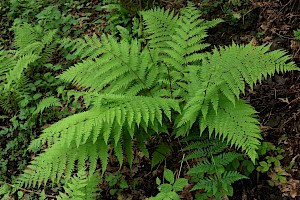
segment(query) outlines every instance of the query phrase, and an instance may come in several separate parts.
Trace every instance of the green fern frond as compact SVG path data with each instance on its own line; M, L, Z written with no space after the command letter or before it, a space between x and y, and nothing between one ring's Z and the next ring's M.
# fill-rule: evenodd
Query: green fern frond
M45 33L43 29L41 27L37 26L33 26L29 24L25 23L18 26L14 27L15 39L14 44L17 49L17 51L16 55L20 57L29 54L33 54L41 56L37 62L37 65L42 64L48 61L51 57L53 53L54 49L56 45L56 40L55 35L56 37L57 30L50 30Z
M109 153L108 155L109 148L108 146L103 139L99 140L99 157L101 161L102 171L102 176L106 170L106 168L108 164Z
M20 106L20 102L26 98L27 92L29 89L27 83L29 72L32 72L35 67L39 67L47 61L52 55L54 48L56 44L55 39L56 30L52 30L44 33L40 26L32 26L26 23L19 25L13 27L15 35L15 40L13 44L16 48L16 50L10 51L6 51L0 50L0 80L2 83L0 90L1 91L0 106L5 109L9 113L15 113L19 111Z
M134 157L133 152L132 137L130 134L131 133L124 133L123 136L123 142L127 160L131 169L132 165Z
M206 30L222 22L222 20L218 20L207 22L202 19L200 19L201 15L198 9L197 9L190 3L188 7L181 10L181 16L174 17L173 13L169 13L169 11L165 11L162 9L157 9L150 11L146 11L142 12L146 27L146 34L148 34L149 44L149 48L158 50L160 53L158 60L162 62L165 70L161 71L162 76L160 78L164 79L157 82L164 82L166 79L166 84L161 86L164 88L167 87L171 92L169 96L173 98L185 96L185 91L180 88L187 87L189 80L187 80L191 65L199 63L206 55L200 52L210 44L204 43L204 38L207 37Z
M146 48L140 52L141 46L135 39L130 43L124 40L120 42L111 36L102 35L101 42L101 46L97 48L98 54L102 56L94 60L88 59L72 67L58 77L64 81L71 82L78 86L88 88L92 91L102 91L111 94L126 94L135 95L144 90L148 92L151 87L153 87L153 81L148 82L144 81L154 79L148 75L157 76L154 74L149 72L151 65L150 53Z
M223 185L227 184L225 185L230 185L235 182L242 179L247 179L249 178L245 176L238 173L239 172L231 171L226 171L221 178L221 182Z
M29 45L35 43L37 38L39 38L38 29L39 29L38 27L34 27L27 23L25 23L17 27L16 25L14 28L14 35L15 33L14 41L14 45L17 49L21 49L25 48Z
M59 100L58 98L52 97L48 97L44 99L39 102L35 111L34 110L34 114L41 113L47 108L55 106L59 106L58 107L62 106L62 105Z
M202 190L200 195L202 199L206 199L210 197L214 197L217 199L221 199L221 197L232 196L233 190L231 184L236 181L247 177L242 175L237 172L227 171L226 167L235 160L239 159L242 155L238 153L234 152L230 152L222 153L228 146L223 142L216 140L218 139L195 140L191 138L185 142L192 142L186 146L183 150L188 151L184 161L190 160L191 158L198 160L198 164L196 164L186 173L194 177L198 177L195 185L191 191L198 190ZM205 191L203 194L203 189ZM199 146L196 145L199 144Z
M185 161L192 159L205 157L220 153L226 149L227 145L226 143L215 140L207 140L209 141L205 144L201 143L203 144L199 146L195 148L197 149L193 151L186 156L184 160ZM182 150L186 151L195 146L195 144L198 144L198 142L196 142L189 145L185 148Z
M99 130L103 131L104 140L107 142L111 135L111 131L109 130L112 125L125 127L131 133L131 126L139 126L142 120L147 124L151 125L155 125L156 122L162 125L162 117L163 113L171 121L171 109L180 112L178 101L170 99L147 97L134 97L122 95L99 95L94 101L93 106L90 110L83 113L77 114L62 120L46 129L44 136L36 140L42 143L46 142L49 138L51 140L60 137L61 132L70 128L77 129L77 127L88 127L99 126ZM82 143L82 133L87 138L91 136L95 142L97 139L98 135L93 135L88 131L77 133L80 131L75 130L76 133L71 133L68 140L70 144L74 139L77 144ZM73 134L81 134L76 136L77 140L74 138ZM86 128L85 128L87 130L91 130Z
M188 174L194 174L207 172L210 173L214 171L216 170L214 169L221 167L221 166L225 166L232 162L234 160L241 156L240 154L233 152L229 152L227 153L223 153L219 155L215 155L217 156L211 154L210 156L211 158L209 162L209 160L205 160L202 162L191 168L188 172ZM202 158L205 156L200 156L198 158Z
M60 195L56 198L59 200L72 200L70 199L77 200L92 200L96 197L98 190L96 187L99 183L99 177L98 177L94 174L90 175L86 175L86 171L82 170L78 172L77 176L73 177L65 184L64 188L65 192L64 193L60 192Z
M112 125L125 127L131 134L131 129L135 126L139 126L142 120L147 124L152 125L156 125L156 122L162 125L162 116L163 114L171 120L171 109L180 112L180 109L177 100L159 98L145 97L133 97L122 95L98 95L98 98L94 99L94 106L88 111L74 115L60 121L46 129L39 139L36 139L32 144L32 148L35 149L47 141L54 141L60 137L63 132L68 135L68 145L73 142L79 145L85 142L84 138L92 137L94 142L97 140L99 133L95 134L86 130L91 130L91 127L98 127L97 129L102 132L105 142L107 143L110 137L113 137L111 130ZM79 127L84 127L85 131L81 132ZM114 141L118 143L118 140Z
M145 28L146 38L151 41L149 41L150 45L150 48L155 48L164 47L166 46L166 42L170 40L170 34L174 33L175 29L177 26L178 15L174 15L174 11L165 10L162 8L153 8L155 9L140 12L143 17L144 23L146 27Z
M153 154L152 155L151 164L151 168L155 167L158 164L163 161L169 156L170 156L173 151L172 147L169 144L165 143L160 143L156 148Z
M286 55L286 52L279 50L268 52L270 45L254 46L251 43L246 45L236 45L234 42L231 46L218 49L220 50L214 49L214 53L210 54L203 64L201 75L201 80L209 80L209 84L222 84L219 90L229 90L238 100L240 93L244 93L245 87L245 83L249 84L252 87L264 77L272 76L276 72L284 72L297 69L293 62L287 62L292 58ZM234 97L230 97L229 100L233 98Z
M45 152L41 154L33 161L19 178L20 185L31 186L40 186L41 184L46 185L49 179L54 183L59 183L59 182L63 175L65 180L69 180L75 168L75 161L78 161L77 167L78 171L86 169L85 164L87 160L91 163L90 166L90 173L95 171L95 164L98 158L100 158L102 162L102 166L105 171L107 165L108 151L107 145L105 144L103 140L99 139L97 142L93 143L91 140L87 141L85 145L80 145L78 148L75 143L70 144L69 148L65 148L65 143L61 141L58 141L49 147Z
M120 165L120 169L123 164L124 157L123 154L123 144L122 140L118 140L120 141L118 143L114 143L113 147L114 151L115 154L117 158Z
M0 47L0 81L3 81L5 78L6 77L5 74L11 70L15 66L16 62L14 58L13 59L13 54L12 54L8 51L2 49L2 47Z
M30 64L36 61L36 60L40 57L34 54L28 54L23 56L17 61L17 62L13 69L8 72L6 76L6 82L7 82L4 88L8 90L9 90L10 87L12 87L12 84L16 84L23 74L24 70L28 68Z
M270 46L262 46L256 47L249 44L245 46L240 46L233 44L231 47L221 48L219 52L216 48L213 54L209 55L204 61L202 66L197 71L198 76L194 76L192 80L195 83L190 83L193 85L197 83L198 87L197 91L189 94L196 94L191 98L186 106L186 113L183 117L180 124L181 125L189 121L194 122L196 117L195 113L201 112L205 119L208 109L210 103L217 114L220 100L219 93L224 95L234 104L239 97L240 93L244 93L245 87L245 82L252 86L262 79L263 76L273 75L276 72L284 72L288 70L298 70L293 62L286 63L291 58L285 55L285 52L279 51L267 52ZM194 90L194 87L189 88Z
M214 195L218 192L220 192L220 185L224 186L225 185L229 186L235 181L247 178L247 177L242 175L237 172L231 171L226 171L221 177L213 176L207 177L203 179L202 179L190 190L193 191L203 189L212 193L212 195ZM221 188L224 189L224 188L225 187Z
M5 112L9 114L13 113L15 109L14 107L15 106L11 104L11 102L3 98L1 98L0 101L0 106Z
M190 190L193 191L203 189L207 191L208 191L212 190L217 192L218 190L218 183L219 185L218 177L215 176L211 177L212 176L199 180L199 182Z
M41 40L42 44L47 45L51 45L51 42L52 44L54 39L55 39L57 32L57 30L55 29L53 30L48 30L47 33L42 36Z
M122 140L128 162L131 166L133 160L132 145L132 138L134 137L135 129L143 122L157 129L157 125L162 125L163 115L171 120L171 110L175 110L180 111L177 101L170 99L143 97L129 97L122 95L100 95L95 100L92 108L88 111L68 117L45 129L41 137L32 142L29 148L36 149L46 142L49 144L55 142L30 165L31 170L25 171L25 174L21 180L28 184L34 184L40 180L44 180L44 182L49 179L56 183L62 176L57 177L53 176L55 175L59 165L60 170L65 171L65 177L69 178L74 169L74 162L78 159L78 168L83 167L86 159L93 163L92 168L95 169L95 161L99 157L102 163L102 173L105 172L108 161L108 144L112 141L116 144ZM122 161L120 151L116 151L120 161ZM47 174L43 174L46 167ZM99 152L99 155L92 152ZM89 149L93 147L97 149Z
M264 77L272 75L276 72L284 72L288 70L296 70L295 63L288 62L289 58L284 52L278 51L268 52L268 46L262 46L256 47L249 44L244 46L240 46L233 44L232 46L223 48L219 50L215 49L213 54L207 56L207 59L204 59L202 66L195 71L197 75L191 75L192 81L189 94L192 94L189 99L183 111L183 115L179 121L178 125L179 129L178 134L182 134L187 130L198 120L200 121L200 129L202 133L207 126L212 134L213 130L223 139L226 138L229 143L246 151L253 161L256 156L255 151L258 147L260 138L259 130L257 126L258 122L254 118L255 110L239 100L239 95L245 91L245 82L252 86ZM242 109L245 109L242 115L238 112ZM194 90L197 84L198 86L197 92ZM226 111L223 110L226 106Z
M0 87L0 95L1 93L0 102L0 106L9 114L15 113L19 111L19 106L20 102L24 99L28 92L28 88L25 87L28 81L27 77L25 75L26 69L40 57L33 54L28 54L23 56L19 58L15 55L6 54L7 61L5 58L0 60L0 66L0 67L6 65L6 66L2 68L4 71L0 76L2 80Z
M85 58L90 59L94 59L101 55L103 53L101 49L102 45L99 39L96 35L91 36L93 37L84 36L84 38L79 38L75 39L65 38L60 41L60 48L66 49L70 51L71 55L75 58L77 57L83 59Z
M209 109L206 119L200 119L200 125L202 132L207 126L208 128L210 136L214 132L216 137L219 137L222 141L226 141L232 146L239 148L241 147L249 156L254 162L257 156L256 151L260 143L261 136L260 135L260 130L258 126L258 120L254 118L256 112L251 106L247 104L242 100L236 100L235 106L225 97L220 98L221 105L220 103L219 109L217 115L214 111L213 108ZM243 112L240 111L243 110Z

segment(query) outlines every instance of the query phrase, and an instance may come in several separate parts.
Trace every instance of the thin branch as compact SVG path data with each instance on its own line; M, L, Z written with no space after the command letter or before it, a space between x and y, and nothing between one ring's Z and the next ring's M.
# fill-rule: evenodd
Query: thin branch
M179 179L182 168L184 157L185 159L185 155L184 153L180 164L180 168L178 174L177 179Z

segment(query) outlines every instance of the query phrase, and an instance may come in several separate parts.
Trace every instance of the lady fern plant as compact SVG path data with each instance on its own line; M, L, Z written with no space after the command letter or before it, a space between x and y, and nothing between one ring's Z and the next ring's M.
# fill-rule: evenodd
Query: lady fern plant
M1 108L11 115L15 114L19 111L21 102L25 100L29 92L27 81L34 72L49 60L53 52L56 45L55 38L56 30L52 30L45 34L43 29L38 26L32 26L26 23L17 26L13 27L15 37L14 40L13 46L15 50L0 50L0 108Z
M81 57L82 61L61 74L58 78L79 88L79 91L70 91L76 98L82 96L85 100L87 111L66 118L45 129L39 138L31 142L30 149L36 149L46 143L49 147L33 160L28 168L19 178L20 185L33 186L47 184L49 179L54 183L58 182L63 178L69 180L75 170L81 171L87 167L91 175L97 168L98 158L101 162L102 175L105 171L108 163L109 149L113 150L121 165L125 154L130 167L134 157L132 149L134 139L140 144L141 150L146 151L143 141L149 135L163 133L168 133L184 137L191 131L198 130L199 138L206 131L211 138L216 138L244 151L254 163L257 156L256 151L260 144L261 137L254 109L243 100L239 98L240 93L244 92L246 83L251 87L263 78L276 72L283 72L296 69L295 64L287 61L291 58L282 51L268 52L269 46L234 45L218 49L214 48L212 53L203 51L210 45L203 41L207 35L207 29L216 25L223 20L204 21L196 8L191 3L178 14L158 8L141 12L144 25L144 42L140 42L136 39L118 39L109 35L102 35L100 39L95 36L77 40L70 44L73 48L74 54Z

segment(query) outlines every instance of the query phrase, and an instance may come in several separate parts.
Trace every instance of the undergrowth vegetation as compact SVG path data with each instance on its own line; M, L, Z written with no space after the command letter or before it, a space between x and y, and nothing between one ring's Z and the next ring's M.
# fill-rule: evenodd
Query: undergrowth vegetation
M234 194L232 183L247 178L254 169L259 157L276 148L262 150L261 143L263 139L261 135L255 109L239 96L245 92L246 87L252 88L263 79L275 74L298 69L283 50L269 51L270 45L254 46L253 44L241 45L233 43L229 46L212 48L205 40L209 29L224 21L220 19L204 20L198 8L190 2L178 12L157 7L161 1L130 1L133 6L129 10L127 1L104 1L98 4L86 1L66 1L60 0L54 6L47 1L3 1L0 5L0 11L7 13L5 25L14 35L13 41L0 41L4 44L0 51L0 96L1 122L9 124L0 131L1 144L9 140L5 147L1 146L0 165L2 174L8 174L8 164L17 163L19 172L6 176L0 176L0 194L5 199L13 198L13 196L44 199L48 198L67 199L100 199L102 192L102 186L106 180L109 184L110 195L117 195L119 190L131 188L133 190L138 183L128 185L127 180L122 178L121 170L125 165L132 169L138 151L148 162L149 170L163 166L163 176L157 175L156 182L159 191L149 199L180 199L180 193L187 189L197 199L223 199ZM257 170L267 172L266 166L280 165L280 152L273 160L266 157L267 161L260 161ZM114 157L118 162L118 175L107 174L107 170ZM90 16L95 15L94 11L107 14L101 19L92 22ZM167 161L175 156L176 165ZM151 139L156 141L154 148L150 147ZM26 8L26 13L20 12L20 8ZM93 27L96 34L90 34ZM241 1L231 1L239 5ZM285 179L279 177L277 181Z

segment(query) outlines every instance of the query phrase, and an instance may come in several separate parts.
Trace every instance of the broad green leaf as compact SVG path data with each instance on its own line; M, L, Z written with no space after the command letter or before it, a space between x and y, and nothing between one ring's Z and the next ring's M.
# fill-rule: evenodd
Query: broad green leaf
M174 174L171 170L167 169L165 169L164 172L164 178L171 184L175 183L174 182Z
M168 184L162 184L157 188L161 191L159 192L168 192L172 191L172 185Z
M161 181L157 176L156 180L156 184L159 185L161 184Z
M182 191L184 187L188 184L188 180L184 178L180 178L176 180L173 186L173 190L176 191Z

